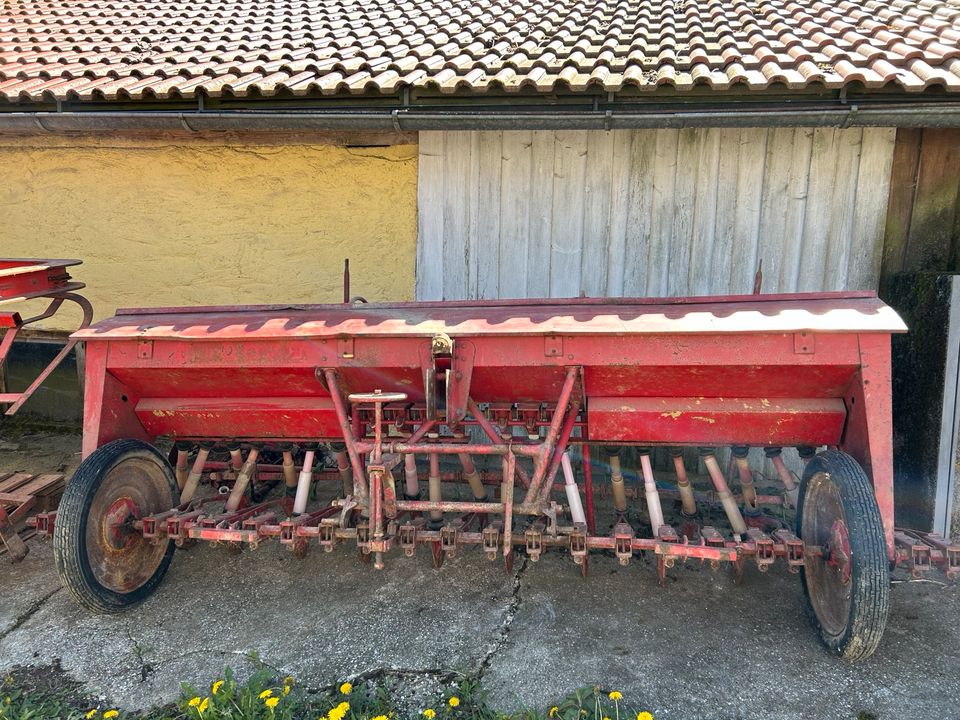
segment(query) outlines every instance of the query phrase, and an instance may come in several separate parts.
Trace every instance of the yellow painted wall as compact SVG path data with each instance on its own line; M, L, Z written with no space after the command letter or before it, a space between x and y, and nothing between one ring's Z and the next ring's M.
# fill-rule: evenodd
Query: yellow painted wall
M352 290L372 301L413 299L416 249L416 145L364 148L327 145L210 140L23 138L0 138L0 257L74 257L85 261L71 273L88 286L84 292L94 305L98 319L111 315L116 307L206 304L338 302L342 301L342 261L351 258ZM49 330L74 327L80 315L73 310L38 327Z

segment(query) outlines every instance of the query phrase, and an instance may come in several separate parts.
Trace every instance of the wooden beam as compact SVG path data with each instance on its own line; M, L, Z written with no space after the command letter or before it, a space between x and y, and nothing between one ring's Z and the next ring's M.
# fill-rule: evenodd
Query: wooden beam
M909 232L916 189L916 182L920 159L921 143L923 130L918 128L899 128L896 135L885 230L881 274L881 278L886 278L903 271L904 258L909 238Z
M913 207L910 219L909 238L904 255L903 270L953 271L950 265L956 239L953 235L960 187L960 130L928 128L923 131L920 160L917 176Z

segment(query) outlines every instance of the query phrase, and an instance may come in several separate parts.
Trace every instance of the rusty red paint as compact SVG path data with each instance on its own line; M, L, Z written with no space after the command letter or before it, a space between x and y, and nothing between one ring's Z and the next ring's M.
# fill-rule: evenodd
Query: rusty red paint
M114 501L106 510L101 527L105 543L110 547L117 550L123 549L130 540L133 519L140 520L140 511L131 497L121 497Z
M67 259L0 259L0 304L29 298L48 297L54 294L74 291L84 287L83 283L73 281L66 268L81 264L81 260Z
M606 442L658 443L669 437L677 444L718 445L740 444L765 446L794 445L805 443L816 445L835 445L839 443L846 415L843 402L838 398L804 398L792 399L757 397L736 398L682 397L591 397L588 413L588 423L592 438L599 438Z

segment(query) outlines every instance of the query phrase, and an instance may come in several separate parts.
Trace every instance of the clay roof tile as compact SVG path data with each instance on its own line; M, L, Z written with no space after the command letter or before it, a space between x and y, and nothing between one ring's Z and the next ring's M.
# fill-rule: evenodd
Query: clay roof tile
M378 0L377 4L353 0L202 0L191 5L171 0L97 2L93 0L18 0L16 14L0 15L0 97L16 102L56 99L143 99L208 95L397 93L401 87L428 88L446 93L531 88L540 92L585 92L597 87L613 93L627 86L650 89L663 85L682 92L702 85L719 92L738 86L757 91L778 83L796 91L815 84L834 88L857 82L871 87L896 86L914 93L933 86L960 93L960 7L955 0L756 0L744 4L707 0L668 0L662 4L619 2L524 0Z

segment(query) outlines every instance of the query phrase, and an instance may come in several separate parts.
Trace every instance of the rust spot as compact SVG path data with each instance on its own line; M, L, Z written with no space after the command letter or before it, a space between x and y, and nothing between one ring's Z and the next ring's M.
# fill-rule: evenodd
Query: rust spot
M661 413L661 417L670 417L674 419L678 418L683 414L682 411L676 410L678 411L667 412Z
M706 422L712 424L716 423L716 420L713 418L702 416L690 416L695 420Z

